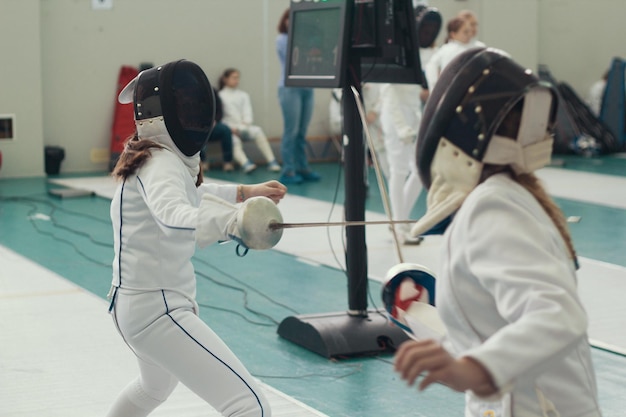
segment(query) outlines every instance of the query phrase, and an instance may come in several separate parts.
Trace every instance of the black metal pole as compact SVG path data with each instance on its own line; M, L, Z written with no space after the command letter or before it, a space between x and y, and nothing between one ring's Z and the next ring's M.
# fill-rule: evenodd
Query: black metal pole
M345 200L344 207L346 221L365 221L366 180L365 169L365 149L363 137L363 130L351 86L354 86L361 94L360 75L360 56L350 56L346 76L346 81L342 88L343 96L343 133L348 140L344 140ZM346 264L348 280L349 315L367 316L367 295L368 289L367 252L365 234L365 226L346 227Z
M395 348L409 338L399 327L390 325L383 310L375 310L368 313L368 264L365 234L365 226L356 225L352 227L346 227L346 261L349 308L347 312L341 312L291 316L286 318L281 322L277 331L280 336L325 357L344 357L386 351ZM344 84L342 85L343 97L343 113L345 188L345 221L361 222L365 220L365 203L367 188L365 170L365 143L357 106L351 87L354 86L360 94L360 57L350 57Z

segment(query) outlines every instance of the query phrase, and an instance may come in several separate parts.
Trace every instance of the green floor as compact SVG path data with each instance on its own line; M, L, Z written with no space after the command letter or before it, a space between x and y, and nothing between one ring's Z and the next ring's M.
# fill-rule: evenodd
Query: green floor
M337 360L328 360L284 340L276 334L277 324L285 317L298 314L344 311L347 305L346 282L343 272L328 267L315 267L276 251L251 252L243 258L237 257L231 244L213 246L197 252L195 263L198 273L198 301L202 305L201 316L227 342L254 374L265 382L332 417L427 416L460 416L464 397L440 386L434 386L425 393L418 394L397 378L388 355ZM0 243L104 298L108 292L111 276L110 264L113 254L108 200L96 197L61 199L48 196L46 178L0 180ZM626 228L626 212L598 206L568 201L559 201L567 215L581 215L585 220L572 226L575 243L582 256L626 266L623 256ZM601 401L605 416L623 416L626 404L623 388L626 384L626 358L594 348L593 357L597 372ZM294 194L343 203L343 181L339 164L316 164L315 168L325 177L321 183L291 186L289 191ZM626 171L626 160L611 158L588 160L574 157L567 159L565 168L577 169L621 175ZM209 172L216 178L241 182L261 181L275 177L261 168L252 174ZM372 180L366 209L382 213L382 205L376 184ZM371 300L378 304L380 287L376 281L370 281ZM418 216L424 209L423 195L414 214Z

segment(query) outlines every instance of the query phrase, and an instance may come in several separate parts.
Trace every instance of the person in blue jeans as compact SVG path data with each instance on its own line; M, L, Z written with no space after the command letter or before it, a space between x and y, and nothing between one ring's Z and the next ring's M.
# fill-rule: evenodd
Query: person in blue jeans
M209 137L208 142L220 142L221 146L223 162L223 171L234 171L233 154L233 142L232 133L228 126L220 122L217 121ZM200 156L202 163L202 169L206 172L209 168L206 146L200 152Z
M289 16L289 8L281 16L278 26L278 35L276 39L276 49L281 65L281 74L278 87L278 96L283 117L284 129L281 143L282 171L279 181L284 184L298 184L304 181L317 181L321 179L320 175L310 169L306 152L306 133L313 113L314 97L312 88L304 88L288 87L284 86L286 56L287 52Z

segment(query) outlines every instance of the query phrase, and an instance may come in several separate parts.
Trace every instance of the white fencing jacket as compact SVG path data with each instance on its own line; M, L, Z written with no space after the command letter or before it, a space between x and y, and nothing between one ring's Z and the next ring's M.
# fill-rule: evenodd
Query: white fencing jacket
M504 173L490 177L469 194L444 236L441 271L437 283L436 304L448 331L449 342L455 356L471 356L487 368L501 392L495 399L481 399L469 392L466 398L466 416L563 417L600 417L595 378L586 331L587 317L577 293L575 267L567 252L564 242L553 223L533 196Z
M470 42L465 44L455 40L451 40L441 46L433 53L428 61L424 64L424 70L430 92L432 91L441 73L445 68L456 56L469 49L476 46L476 45Z
M182 293L191 299L195 298L196 290L195 272L191 260L197 244L203 246L222 240L228 240L227 229L235 221L237 207L233 204L236 200L236 185L202 184L198 189L186 165L173 151L166 149L152 149L152 155L142 167L118 186L111 204L111 215L114 233L113 286L139 290L171 289ZM209 198L209 194L225 199Z
M234 89L229 87L225 87L218 92L222 102L223 108L223 117L222 121L230 127L242 130L253 124L253 113L249 94L239 89Z

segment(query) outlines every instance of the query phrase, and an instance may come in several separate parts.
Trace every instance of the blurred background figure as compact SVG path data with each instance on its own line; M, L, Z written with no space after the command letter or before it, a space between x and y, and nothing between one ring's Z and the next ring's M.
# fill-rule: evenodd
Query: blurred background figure
M276 39L276 49L281 67L281 72L278 85L278 96L283 117L283 135L281 141L282 172L279 181L286 185L299 184L305 181L319 181L321 176L310 169L306 152L306 135L313 111L314 97L312 88L288 87L284 86L285 72L285 62L287 53L289 18L289 9L285 9L279 21L278 28L278 35Z
M425 72L425 67L428 63L436 51L436 40L441 30L442 24L442 16L438 9L421 4L415 8L416 24L419 47L419 55L424 79L422 83L422 87L420 93L420 98L423 106L426 102L428 98L430 88L426 79Z
M207 142L207 144L211 142L220 142L222 152L223 164L223 170L227 172L234 170L234 149L235 143L230 128L222 122L223 114L222 104L218 94L214 88L215 104L215 124ZM209 170L210 166L207 151L207 147L205 144L200 151L201 165L202 170L205 171ZM241 144L240 142L236 145L241 149Z
M368 131L374 146L373 150L376 154L382 173L385 178L389 178L389 170L387 158L385 150L382 128L380 121L380 110L381 106L380 95L380 90L381 84L375 83L364 83L362 86L362 97ZM342 88L336 88L331 91L331 96L329 104L329 127L331 135L340 136L343 134L342 95ZM371 153L373 149L369 149L369 143L367 143L368 149L368 163L373 164Z
M606 87L609 72L608 68L604 73L601 79L592 84L589 90L586 102L589 107L596 116L599 116L601 110L603 98Z
M462 19L466 21L469 25L471 34L470 43L471 47L485 47L484 43L478 40L478 29L479 23L476 15L473 11L469 10L461 10L457 15L457 17Z
M362 95L364 106L366 113L366 120L368 131L372 141L373 149L369 149L370 157L370 163L373 163L371 153L375 151L381 171L385 178L389 179L390 173L388 159L386 152L380 116L381 112L381 98L380 94L381 84L375 83L364 83L362 86ZM370 146L369 142L367 145Z
M425 66L425 73L429 89L433 89L441 73L448 64L459 54L472 47L471 38L472 40L472 31L470 27L470 23L466 20L456 17L448 21L447 26L447 35L446 42L439 48L436 51Z
M243 141L254 141L266 162L268 170L275 172L279 172L281 168L275 157L267 137L261 127L253 124L253 112L249 94L239 88L240 78L240 73L237 69L231 68L227 68L222 74L219 81L219 94L223 107L223 121L230 129L232 133ZM242 165L245 172L251 172L245 170L255 164Z

